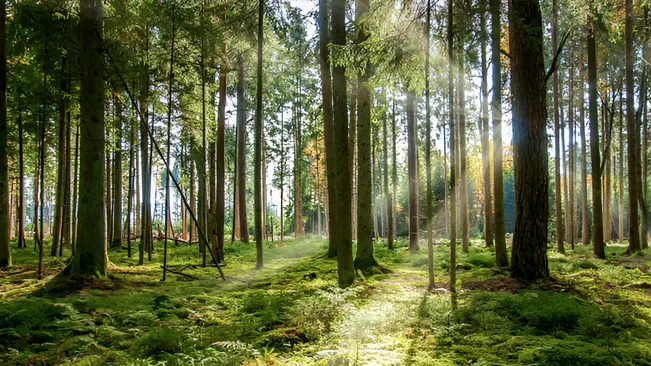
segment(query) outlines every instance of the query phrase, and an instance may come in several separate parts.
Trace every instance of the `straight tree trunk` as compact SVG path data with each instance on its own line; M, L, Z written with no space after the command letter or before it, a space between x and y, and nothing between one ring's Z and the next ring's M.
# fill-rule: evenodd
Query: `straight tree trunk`
M165 202L164 206L165 214L163 215L165 220L163 262L163 276L162 280L166 281L168 250L168 239L172 231L171 218L171 199L170 184L172 172L171 169L171 127L173 95L174 69L174 63L176 27L175 8L176 3L172 1L171 18L171 45L169 65L169 76L167 102L168 106L167 117L167 127L166 156L164 164L167 168L165 174Z
M548 160L546 122L546 83L543 44L543 27L539 1L521 1L509 0L509 42L511 58L511 87L513 98L512 119L513 123L515 194L515 204L516 210L511 269L512 276L529 280L548 277L549 273L547 255L548 205Z
M567 155L565 149L566 145L565 132L565 127L563 124L561 127L561 145L562 153L561 151L563 166L562 184L563 188L563 202L565 210L564 221L564 228L563 232L566 233L566 237L569 241L569 237L571 237L571 233L569 225L569 188L568 184L569 176ZM561 119L564 120L562 113L561 114ZM561 102L561 111L563 106Z
M373 223L372 231L373 235L373 240L379 240L378 219L377 199L376 180L377 176L375 162L375 142L372 136L371 139L371 158L370 162L371 166L371 204ZM373 134L371 131L371 137ZM372 132L372 126L371 129Z
M486 33L482 33L480 37L481 59L481 115L479 127L481 136L483 184L484 202L484 234L486 246L493 247L493 217L492 213L493 209L492 202L490 164L490 134L488 110L488 72L486 56ZM480 0L480 29L486 30L486 0Z
M462 41L459 46L460 50L459 59L458 86L459 100L458 98L459 128L459 155L460 163L459 167L460 171L460 203L462 230L462 252L467 253L469 249L469 224L468 201L467 161L466 142L466 122L465 99L465 82L464 45Z
M113 185L114 197L112 214L113 212L113 236L110 244L111 248L121 248L122 244L122 159L122 105L116 93L114 98L116 115L114 117L114 135L115 143L113 157Z
M7 86L6 27L6 4L3 2L0 6L0 268L6 267L12 264L11 259L9 219L9 182L8 159L8 140L7 135L8 131L7 114L7 104L6 100Z
M350 109L350 124L348 137L349 159L350 174L351 176L351 197L352 233L353 240L358 240L358 201L357 194L358 184L355 175L358 165L356 161L355 146L357 130L357 112L359 81L359 76L357 80L353 82ZM364 7L368 8L368 2L371 0L360 0L358 7ZM364 32L360 29L358 30L358 34L356 42L359 43L363 41L360 37L366 37L360 32ZM356 18L358 13L356 9ZM361 24L357 26L361 28Z
M618 232L619 236L619 242L623 243L625 238L624 229L624 186L625 182L624 169L624 149L623 126L624 125L623 118L623 98L620 98L619 109L619 162L620 160L619 169L619 218L618 220L619 228Z
M254 187L254 233L256 244L256 269L261 269L263 266L263 255L262 251L263 239L263 220L262 213L263 209L262 202L263 189L262 182L262 162L263 158L262 149L263 119L262 120L263 106L262 94L263 62L263 28L264 6L264 0L258 0L257 59L256 101L255 122L255 143L254 152L255 156Z
M39 209L40 201L39 203L40 163L40 151L39 142L36 143L37 152L34 158L34 168L33 191L33 197L34 207L32 227L33 229L34 249L35 253L37 249L37 245L40 247L38 223L39 221Z
M149 253L149 249L153 244L151 201L151 165L149 141L149 137L147 131L149 115L149 64L148 60L149 50L149 28L146 26L146 48L145 46L146 57L141 67L140 92L140 99L139 103L141 111L140 115L142 119L140 122L140 145L142 197L141 226L140 233L139 256L138 265L144 265L144 256L145 250Z
M554 137L555 141L554 145L555 151L554 161L555 167L554 171L555 177L555 203L556 225L556 245L557 249L560 253L564 253L564 241L563 218L562 206L561 175L561 165L560 167L561 151L560 140L561 130L559 118L559 93L558 70L554 70L553 75L553 108L554 130ZM558 45L557 37L558 19L558 7L557 0L552 0L552 51L556 52Z
M78 215L77 213L78 209L78 188L79 148L80 126L79 121L77 124L75 138L75 151L74 166L73 201L71 213L72 213L72 234L72 252L74 256L76 249L76 245L77 241L76 239Z
M356 196L357 200L356 218L357 248L356 257L354 261L355 268L363 271L378 265L373 255L373 244L371 224L371 215L375 216L375 212L372 213L375 191L375 185L372 179L371 140L371 107L372 89L369 81L370 65L358 74L357 86L353 88L352 100L356 103L351 103L351 139L349 135L348 146L353 157L355 142L354 136L356 123L358 149L357 160L357 192ZM358 0L356 4L356 21L358 25L357 44L363 44L368 38L368 29L361 21L369 13L370 0ZM355 110L357 111L357 118L353 115Z
M456 167L455 154L455 126L454 89L454 78L453 23L453 0L448 0L447 44L448 50L448 114L450 137L450 179L449 183L450 189L450 201L449 205L450 213L450 256L449 279L449 287L451 295L451 302L453 307L456 307L456 215L456 178L455 171ZM499 0L495 0L491 0L491 5L495 1L499 8ZM497 12L499 17L499 9Z
M389 250L394 247L394 235L395 231L394 220L394 212L392 196L389 191L389 173L388 156L389 144L387 128L387 117L385 113L382 121L383 125L383 140L384 144L383 148L384 158L384 193L386 198L387 216L387 238Z
M217 178L216 197L217 201L216 212L216 230L217 240L215 253L219 261L224 258L224 236L225 214L225 124L226 100L227 68L223 64L219 73L219 81L220 85L219 90L218 120L217 143ZM223 52L225 53L226 49L224 45Z
M569 198L569 209L568 213L569 223L569 240L572 250L574 250L577 235L575 215L575 194L576 190L575 183L576 171L574 143L575 132L574 127L574 118L575 114L574 105L574 55L572 54L572 58L571 65L569 69L570 74L569 91L569 111L568 115L569 131L569 176L568 180Z
M350 176L348 162L348 146L347 142L348 130L348 122L346 81L345 68L342 64L333 67L333 124L332 135L334 142L334 164L329 164L328 169L334 169L335 175L335 212L337 216L336 227L333 227L333 232L337 230L338 285L343 288L350 286L354 280L355 274L352 251L352 242L350 182ZM345 6L346 0L332 0L332 37L334 46L342 46L346 45Z
M60 87L61 95L59 98L59 120L57 134L57 181L55 190L54 229L50 255L55 257L58 253L63 229L64 204L65 196L66 173L68 161L66 157L67 146L66 133L69 101L67 95L69 79L66 73L67 69L67 56L64 56L61 63L61 74Z
M19 110L18 122L19 156L19 185L18 218L18 232L17 234L18 248L26 248L25 233L25 185L24 154L23 129L22 110ZM2 16L0 12L0 17Z
M407 115L408 169L409 183L408 187L409 197L409 250L412 252L417 252L419 248L418 243L418 217L419 213L418 200L419 195L418 191L417 160L416 134L415 107L415 90L407 90Z
M246 109L244 93L245 89L244 61L242 55L239 55L237 60L238 64L237 109L237 118L238 128L240 132L237 137L237 171L238 179L237 179L239 199L239 217L241 242L249 243L249 236L247 216L246 193L246 179L247 175L246 160Z
M489 0L490 11L491 15L491 42L492 86L493 92L491 106L493 123L494 175L494 199L495 213L494 217L495 229L495 243L496 263L498 267L505 267L509 265L506 246L505 237L504 204L503 171L502 120L502 108L501 95L502 91L501 78L501 62L500 45L501 39L500 0Z
M333 199L336 195L335 186L335 170L333 166L335 163L335 155L333 131L333 102L331 82L329 39L330 31L328 21L329 17L328 4L328 0L319 0L319 42L320 66L323 112L325 157L327 190L326 195L326 202L327 230L329 238L328 258L334 258L338 256L337 252L338 248L338 237L339 233L332 228L337 227L335 209L336 201Z
M597 82L596 37L596 25L592 14L589 20L587 39L588 47L588 73L589 95L590 144L592 175L593 224L593 246L594 254L600 258L605 258L605 253L603 233L602 189L601 184L599 133L598 129L597 100L598 87Z
M112 191L113 186L111 178L112 178L111 172L112 168L111 149L110 143L106 146L105 155L105 217L106 227L105 225L106 233L106 240L108 243L112 243L113 237L113 219L112 210L113 206ZM108 128L105 136L106 141L111 141Z
M397 171L397 158L396 143L397 139L396 118L395 103L395 99L393 99L392 108L392 160L392 190L393 188L392 197L393 204L391 205L393 211L395 211L395 204L397 200L397 184L398 180ZM397 233L397 212L393 217L393 226L396 233ZM393 247L389 245L389 249L393 249Z
M430 98L429 70L430 52L430 34L431 12L431 1L427 0L426 23L425 34L426 42L425 51L426 55L425 70L425 94L426 116L426 176L427 204L426 210L427 224L428 272L428 288L430 292L435 288L434 268L434 261L432 223L432 193L431 170L431 121ZM384 147L385 157L385 170L386 168L386 123L384 120L385 149ZM387 174L385 174L385 182L388 182ZM391 234L392 229L390 225L389 230ZM387 189L387 197L388 195L388 187Z
M294 205L294 237L297 238L303 236L304 232L304 225L302 215L302 207L301 190L302 192L301 183L301 168L300 164L302 151L301 146L301 139L300 137L301 133L300 118L298 112L298 106L294 110L293 132L294 134L294 167L293 171Z
M99 0L81 0L79 25L81 37L81 52L80 56L81 74L81 100L80 104L81 114L81 152L79 192L79 219L77 235L78 244L73 259L68 267L70 274L84 274L98 276L106 276L108 259L104 237L105 228L103 200L104 190L104 146L105 142L104 121L104 95L102 30L103 2Z
M580 127L581 149L581 205L582 227L582 243L587 246L590 242L590 231L588 205L587 172L587 148L585 116L584 86L586 78L585 75L585 67L583 59L583 55L580 58L580 74L579 93L580 97L579 101L580 119L579 123Z
M626 110L628 150L628 177L629 199L629 246L628 251L632 253L637 252L641 250L638 221L638 207L637 170L638 160L636 155L637 133L635 118L634 93L633 56L633 5L632 0L625 0L626 19L625 24L626 57L625 78L626 100Z

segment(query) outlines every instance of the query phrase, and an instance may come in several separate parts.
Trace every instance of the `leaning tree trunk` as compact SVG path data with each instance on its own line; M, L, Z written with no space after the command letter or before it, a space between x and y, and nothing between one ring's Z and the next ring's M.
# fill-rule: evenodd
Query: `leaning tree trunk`
M491 104L493 124L494 152L494 202L495 210L494 214L495 226L495 242L496 264L500 267L505 267L509 265L508 261L505 237L504 204L503 161L502 130L502 111L501 92L502 94L501 75L500 43L501 41L500 0L489 0L491 16L491 53L493 94Z
M547 277L549 273L547 255L548 205L548 160L546 122L546 83L543 46L543 27L539 0L525 1L509 0L509 42L511 58L511 87L513 99L512 119L513 123L515 194L515 229L512 250L511 272L514 277L530 280Z
M105 142L104 121L104 92L103 67L104 61L102 31L103 2L99 0L81 0L79 25L81 37L81 50L80 54L81 78L80 82L82 99L80 103L81 115L81 153L79 186L79 221L77 229L77 246L75 254L68 268L70 274L85 274L99 276L106 276L108 259L106 249L103 199L104 191L104 146Z

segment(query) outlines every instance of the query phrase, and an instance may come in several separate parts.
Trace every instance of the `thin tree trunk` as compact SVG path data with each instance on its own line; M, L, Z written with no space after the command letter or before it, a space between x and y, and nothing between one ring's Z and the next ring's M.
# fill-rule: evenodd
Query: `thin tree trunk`
M397 184L398 180L397 175L397 159L396 142L397 138L396 119L395 103L395 99L393 99L392 106L392 160L392 186L393 190L392 195L392 210L396 211L395 210L395 204L397 200ZM396 233L397 233L397 212L393 217L393 226ZM390 245L389 249L394 249Z
M19 190L18 213L18 248L26 248L25 233L25 181L24 158L23 125L22 116L22 109L19 112L18 121L19 157Z
M114 135L115 143L113 157L113 185L114 197L112 214L113 212L113 234L111 244L110 243L111 248L121 248L122 244L122 159L122 105L118 95L115 93L114 101L116 114L114 117Z
M67 56L64 56L61 63L61 73L60 88L61 94L58 107L59 111L59 117L57 133L57 171L56 176L57 178L55 191L54 228L50 256L56 256L59 251L59 244L61 240L63 225L64 189L66 180L65 173L67 168L66 151L66 127L67 121L66 121L68 105L68 98L66 94L68 87L67 88L68 79L66 75L67 65Z
M625 29L626 53L625 81L626 97L628 149L628 177L629 199L629 252L635 252L640 251L641 247L640 242L638 220L638 207L637 170L638 160L636 155L637 133L635 118L634 93L633 46L633 5L632 0L625 0L625 8L626 12Z
M425 94L426 116L426 179L427 201L426 206L427 227L428 273L428 288L431 292L435 287L433 249L432 216L432 197L431 166L431 122L430 99L429 69L430 53L430 34L431 12L431 1L427 0L426 23L426 33L425 31L426 43L425 50L426 54L425 71ZM384 123L385 147L385 170L386 168L386 122ZM385 175L385 183L388 183L387 173ZM390 226L389 231L391 235L392 228ZM388 195L388 187L387 189L387 197Z
M373 234L373 240L377 241L379 236L378 229L378 219L377 200L376 179L377 177L375 161L375 141L373 137L372 126L371 128L371 157L370 161L371 169L371 204L373 224L372 230Z
M0 109L0 222L0 262L0 268L6 267L12 264L11 259L10 236L9 220L10 212L8 205L9 201L9 192L8 149L8 139L7 134L8 130L7 115L7 105L6 96L7 92L6 31L6 4L3 2L0 6Z
M500 45L501 39L500 0L489 0L491 16L491 52L492 74L492 86L493 92L491 106L493 123L494 155L494 199L495 213L494 217L495 223L495 242L496 264L500 267L505 267L509 265L506 249L505 234L504 208L503 165L502 126L502 108L501 95L502 91L501 78L501 62Z
M417 181L418 180L417 171L416 123L415 118L415 90L407 90L407 130L408 136L407 140L408 144L408 169L409 183L408 187L409 197L409 250L413 252L417 252L419 248L418 243L418 232L419 228L418 221L419 210L418 205L418 197L419 197Z
M575 213L575 196L576 190L575 181L576 175L575 152L574 148L575 142L574 118L575 114L574 105L574 55L572 54L572 58L571 65L569 69L570 74L569 89L569 111L568 115L569 131L569 178L568 182L569 194L569 210L568 214L569 220L569 239L572 250L574 250L577 236Z
M459 125L459 155L460 163L459 167L460 171L460 205L462 229L462 252L467 253L469 249L469 223L468 200L467 162L466 139L466 122L465 99L465 77L464 66L465 60L463 48L465 43L461 42L459 46L459 70L457 75L458 79L458 89L459 97L458 101Z
M453 26L453 0L448 0L447 44L448 50L448 113L450 136L450 179L449 183L450 189L450 201L449 205L450 213L450 256L449 279L449 287L451 295L451 302L453 307L456 307L456 205L456 196L455 153L454 149L455 141L455 136L454 77ZM491 0L491 6L494 1L499 9L499 0ZM497 12L499 18L499 10Z
M493 209L490 176L490 136L488 109L488 72L486 56L486 34L484 30L486 29L486 0L480 0L480 27L483 32L480 36L481 60L481 115L479 127L481 136L483 184L484 202L484 234L486 246L490 247L493 246L493 221L492 213Z
M587 172L587 148L585 116L584 86L586 78L585 75L585 68L582 54L579 61L580 68L580 72L579 93L580 97L579 101L580 119L579 123L580 127L581 149L581 197L582 235L582 242L584 245L588 245L590 241L590 231L588 205Z
M216 197L217 201L216 212L216 225L217 244L215 253L218 259L223 258L224 242L225 206L225 125L226 91L227 75L226 66L222 65L219 74L219 84L220 82L219 93L218 121L217 142L217 178ZM224 45L222 52L226 54L226 48Z
M595 21L592 14L589 21L587 39L588 47L588 72L589 94L590 145L592 173L592 189L593 211L593 246L594 254L601 258L605 258L603 231L602 192L601 181L600 154L597 107L597 91L598 93L597 76L596 43L595 36L596 28Z
M356 170L360 168L357 161L356 162L355 146L357 130L357 116L358 92L359 88L358 83L362 80L358 75L358 80L353 81L350 109L350 124L348 137L349 159L351 190L351 194L352 236L353 240L358 240L358 204L357 191L359 186L355 176ZM358 25L359 28L356 42L358 43L362 42L368 37L364 35L360 25ZM371 0L360 0L356 8L359 7L363 8L364 7L368 8L368 3ZM359 11L356 10L356 17L359 16ZM369 78L366 75L366 80ZM356 22L360 20L357 18Z
M555 203L556 225L556 245L557 249L560 253L564 253L564 239L561 184L561 167L560 163L561 155L561 148L560 144L561 130L559 118L559 93L558 70L554 70L553 75L553 108L554 130L554 146L555 150L554 161L555 167L554 171L555 189ZM558 22L558 7L557 0L552 0L552 49L555 53L558 48L557 34Z
M245 81L243 56L239 54L238 61L238 78L237 101L237 120L239 131L237 138L237 162L238 188L239 200L240 228L241 242L249 243L249 233L247 216L246 193L246 180L247 176L246 157L246 110L244 93L245 91Z
M511 58L511 87L513 99L512 117L513 121L515 206L516 210L511 269L512 276L529 280L547 277L549 273L547 256L548 204L548 160L546 124L546 82L543 52L543 27L540 6L538 0L524 1L509 0L509 42Z
M262 91L263 65L263 28L264 6L264 0L258 0L258 23L257 36L258 40L257 45L257 65L256 96L255 129L255 145L254 149L255 157L254 188L254 216L255 220L254 227L254 233L256 244L256 269L261 269L263 266L262 248L263 242L263 219L262 214L263 210L262 201L263 190L262 181L262 162L263 158L262 149L263 121L262 117L263 109Z

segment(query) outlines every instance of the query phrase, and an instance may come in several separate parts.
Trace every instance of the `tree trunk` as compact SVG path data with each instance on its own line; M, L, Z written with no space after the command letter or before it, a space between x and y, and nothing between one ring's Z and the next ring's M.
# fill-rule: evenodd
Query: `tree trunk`
M561 127L561 151L563 170L562 178L563 196L562 194L565 211L564 220L564 229L563 231L566 235L567 240L571 236L571 232L569 226L569 187L568 185L569 175L566 150L565 128L564 123ZM561 112L561 120L565 120L563 115ZM561 102L560 108L563 109L563 105Z
M585 126L585 105L584 98L585 70L583 58L581 55L579 64L580 66L580 79L579 88L580 102L579 106L580 114L580 120L581 152L581 205L582 227L582 242L584 245L588 245L590 241L590 228L589 221L588 200L587 177L587 144Z
M353 240L358 240L358 199L357 195L358 185L355 174L358 168L358 162L356 161L355 146L357 130L357 116L358 112L357 108L358 102L358 92L359 88L358 84L360 79L358 76L358 80L353 81L350 109L350 124L348 137L349 159L351 190L352 236ZM356 43L359 43L363 41L361 37L365 37L361 29L358 32ZM368 8L368 2L371 0L360 0L358 7L364 7ZM362 24L357 26L361 28ZM358 14L356 10L356 18Z
M416 136L417 130L415 118L415 90L407 90L407 125L408 161L408 169L409 183L408 187L409 199L409 250L413 252L417 252L419 248L418 243L418 213L419 215L418 199L419 195L417 182L418 178L417 173L417 157Z
M348 162L348 146L347 142L348 130L348 122L346 81L345 68L342 64L333 67L333 123L332 135L334 142L334 164L329 164L328 169L334 169L335 177L335 213L337 217L336 226L332 230L337 232L338 284L343 288L350 286L354 280L355 274L352 251L352 242L350 182L350 176ZM346 45L345 8L346 0L332 0L332 33L333 45L342 46Z
M435 287L433 249L432 216L432 193L431 170L431 121L430 98L429 70L430 52L430 34L431 12L431 1L427 0L426 23L425 34L426 42L425 51L426 55L425 70L425 94L426 116L426 179L427 201L426 205L427 229L428 273L428 288L431 292ZM386 168L386 123L384 120L385 149L385 170ZM389 182L387 176L385 173L385 182ZM392 229L390 225L389 230L391 234Z
M454 82L454 75L453 28L453 0L448 0L447 49L448 47L448 113L450 137L450 179L449 183L450 199L449 207L450 211L450 256L449 279L449 287L451 295L452 306L456 307L456 221L456 177L455 173L456 165L454 148L455 142L455 133ZM499 8L499 0L492 0L491 1L492 6L494 1ZM499 17L499 9L497 13Z
M396 147L397 135L396 122L395 99L393 99L392 108L392 167L392 190L393 188L392 196L392 200L393 204L391 209L395 211L395 204L397 201L397 185L398 181L397 170L397 154ZM393 217L393 226L396 233L397 233L397 212ZM393 249L393 247L389 247L389 249Z
M6 93L7 89L6 34L6 4L3 2L0 6L0 109L0 268L6 267L11 265L11 257L9 227L9 183L8 160L8 148L7 129L8 131Z
M112 178L111 172L112 166L110 139L109 131L107 128L105 136L105 140L110 142L106 145L105 156L105 202L104 206L105 210L105 220L106 240L108 243L112 243L113 237L113 219L112 210L113 206L112 191L113 186L111 178Z
M557 249L560 253L564 253L564 236L562 202L561 179L561 168L560 164L561 154L561 148L560 144L561 130L559 119L559 93L558 70L554 70L553 75L553 108L554 130L554 145L555 153L554 157L555 195L556 232L556 245ZM552 49L554 53L558 48L557 34L558 22L558 7L557 0L552 0Z
M512 119L513 123L515 194L516 217L512 253L511 273L515 277L530 280L547 277L549 273L547 257L548 201L548 160L546 122L546 83L543 46L543 28L540 7L538 0L524 2L509 0L509 42L511 58L511 87L513 98Z
M237 59L238 65L237 114L237 119L238 127L240 132L237 137L237 171L238 179L237 179L239 199L240 228L241 242L249 243L249 236L247 216L246 193L246 179L247 175L246 158L246 109L244 93L245 92L244 65L243 56L241 55Z
M143 266L145 249L148 253L153 243L151 201L151 167L149 141L150 138L147 133L149 110L149 49L149 28L146 26L146 48L145 46L146 57L141 66L141 70L139 104L141 109L140 114L142 118L140 122L140 144L141 172L142 178L141 182L142 186L142 201L141 222L139 252L139 259L138 264Z
M493 123L494 175L494 202L495 210L494 214L495 232L495 242L496 264L500 267L505 267L509 265L506 249L505 236L504 207L503 166L502 125L502 108L501 95L502 91L501 78L501 62L500 45L501 39L500 0L489 0L490 11L491 15L491 52L492 74L492 86L493 92L491 106Z
M459 125L459 155L460 163L459 167L460 171L460 205L462 229L462 252L467 253L469 249L469 224L468 201L467 161L466 144L466 122L465 99L465 72L463 42L459 46L459 70L457 75L458 79L458 89L459 97L458 101Z
M319 0L319 41L320 63L321 83L323 104L324 138L326 174L327 178L326 183L327 187L326 202L327 229L329 240L328 257L333 258L337 257L338 243L337 237L338 235L337 231L331 229L336 227L335 207L336 203L334 199L336 194L335 187L335 170L333 166L335 163L335 156L333 130L333 103L331 81L329 41L329 28L328 21L329 17L327 0Z
M73 198L72 211L71 209L72 217L71 219L72 223L72 251L73 255L75 254L77 241L76 239L78 215L78 188L79 148L80 127L80 123L78 121L77 125L75 137L75 148L74 169Z
M222 65L219 74L219 84L220 82L219 93L218 120L217 143L217 180L216 197L217 201L216 212L216 226L217 244L215 253L218 259L224 258L224 235L225 213L225 125L226 91L227 75L226 66ZM223 52L225 53L227 47L223 46Z
M263 110L262 90L263 84L263 73L262 69L263 65L263 28L264 6L264 0L258 0L257 59L256 101L255 120L255 144L254 151L255 157L254 188L254 233L256 244L256 269L261 269L263 266L262 248L263 242L262 194L263 196L262 175L262 158L263 160L262 147L263 120L262 116Z
M99 0L81 0L79 25L81 37L81 52L80 56L81 74L81 100L80 104L81 114L81 152L79 192L79 219L77 235L78 244L74 257L69 266L69 273L106 276L108 259L104 237L105 228L103 200L104 183L104 97L103 62L104 58L102 42L102 24L103 2Z
M590 148L592 172L592 189L593 211L593 246L594 254L601 258L605 258L603 231L602 192L601 181L600 155L597 106L597 92L598 94L597 75L596 44L595 36L596 28L595 21L591 16L589 22L587 38L588 48L588 73L589 95L590 144Z
M293 172L294 204L294 237L297 238L303 236L304 232L304 225L302 215L302 202L301 195L302 197L301 178L301 156L302 152L301 145L301 132L300 117L298 111L298 105L294 109L293 133L294 135L294 167Z
M113 187L114 197L112 214L113 212L113 236L110 244L111 248L121 248L122 244L122 159L122 107L121 102L116 94L114 99L116 115L114 117L114 136L115 142L113 158Z
M61 240L63 226L64 200L64 189L66 181L65 173L67 168L66 152L67 148L66 143L66 123L67 111L69 103L67 94L68 86L67 88L68 79L66 75L67 65L67 56L64 56L61 63L60 82L60 88L61 94L59 98L59 117L57 133L57 171L56 175L57 179L55 191L54 228L50 256L56 256L59 251L59 243Z
M637 169L638 161L636 151L636 147L638 135L635 120L633 60L633 7L632 0L625 0L626 12L625 30L626 46L626 75L625 79L627 120L628 152L628 177L629 199L629 252L636 252L641 250L639 233L638 212L638 204Z
M572 250L574 250L577 235L575 215L575 195L576 189L575 184L576 170L575 166L574 133L574 118L575 114L574 105L574 55L572 54L572 58L571 65L569 70L570 74L569 95L569 111L568 115L569 131L569 176L568 180L569 196L569 210L567 215L569 219L569 239Z
M19 110L18 122L19 156L19 185L18 218L18 229L17 236L18 248L26 248L25 233L25 185L24 152L22 110ZM0 8L0 18L2 13Z
M486 246L490 247L493 246L493 221L492 213L493 209L490 176L490 137L488 109L488 72L486 56L486 34L484 30L486 29L486 21L485 17L486 11L486 0L480 0L480 27L483 32L480 37L481 57L481 114L479 128L481 136L482 161L484 204L484 234Z
M374 208L372 204L375 193L372 177L371 140L371 107L372 91L369 79L369 72L371 68L367 67L358 74L357 86L353 88L353 100L357 103L351 103L351 133L353 137L349 139L349 148L353 157L355 141L353 127L356 123L358 149L357 158L357 195L356 223L357 241L357 251L354 263L356 269L365 270L378 265L373 255L373 244L371 222L371 215L375 215ZM356 4L356 21L358 25L357 43L364 43L368 38L368 29L360 20L369 12L370 0L358 0ZM353 117L356 109L358 118Z

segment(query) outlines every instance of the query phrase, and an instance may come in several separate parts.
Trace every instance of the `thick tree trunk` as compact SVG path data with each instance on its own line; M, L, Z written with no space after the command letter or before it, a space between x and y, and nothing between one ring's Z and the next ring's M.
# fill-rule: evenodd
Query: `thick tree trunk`
M347 142L348 130L348 122L346 80L345 69L344 65L336 65L333 69L333 124L332 135L334 142L334 162L327 167L335 171L335 205L337 220L332 232L337 231L338 282L340 287L349 287L355 279L355 272L352 251L352 243L350 181L350 176L348 162L348 146ZM332 0L332 33L333 45L342 46L346 45L345 8L346 0Z
M353 127L356 123L358 148L357 161L357 206L356 213L357 251L354 263L356 269L365 270L378 265L373 255L373 244L371 222L372 208L372 199L375 194L374 185L372 180L371 139L371 105L372 91L369 79L369 66L358 74L357 86L353 90L353 99L357 103L351 103L351 137L348 142L352 157L354 154L354 147L355 143ZM359 22L369 12L370 0L358 0L356 8L356 19L358 26L357 43L364 43L368 38L367 28ZM354 118L353 112L356 108L358 118Z
M69 266L70 274L85 274L99 276L106 276L108 259L104 237L105 228L103 200L104 183L104 97L103 63L104 59L102 40L102 24L103 2L99 0L81 0L79 25L81 37L81 52L80 56L81 74L81 152L79 192L79 219L77 235L78 244L75 254Z
M598 91L597 78L596 43L595 36L596 28L595 21L592 17L589 21L587 39L588 47L588 73L589 95L590 147L592 174L593 225L593 246L594 254L601 258L605 258L605 254L603 232L603 221L602 198L600 154L599 139L597 105L597 95Z
M358 184L356 176L355 177L358 167L358 163L355 158L356 157L355 148L357 129L357 116L358 112L357 108L358 102L358 84L360 79L353 81L350 109L350 123L348 139L350 176L351 184L351 204L352 226L352 236L353 240L358 240L358 199L357 194ZM370 0L360 0L360 7L367 6L365 3ZM363 34L358 34L357 41L355 42L362 42ZM356 17L358 13L356 12Z
M416 95L414 90L407 90L407 125L408 161L408 174L409 182L408 186L409 200L409 250L413 252L417 252L419 248L418 243L418 232L419 228L418 221L419 217L418 196L419 198L417 179L418 181L417 168L417 154L416 137L415 104Z
M538 0L524 2L509 0L509 42L511 58L511 89L514 100L512 112L514 149L515 201L516 213L512 255L511 272L514 277L530 280L547 277L549 273L547 257L548 201L548 159L546 125L546 83L543 46L543 29L541 12Z
M64 56L61 63L61 73L60 88L61 94L58 107L59 111L59 117L57 135L57 181L55 191L54 228L50 255L55 257L58 253L63 229L64 204L65 196L66 173L68 161L66 158L67 144L66 135L69 100L69 96L66 95L68 90L67 61L67 56Z
M492 74L492 86L493 92L491 106L493 123L494 175L494 199L495 213L494 217L495 229L495 242L496 264L500 267L505 267L509 265L505 240L504 203L503 172L502 120L502 108L501 95L502 91L501 78L501 62L500 45L501 39L500 0L489 0L491 19L491 52Z

